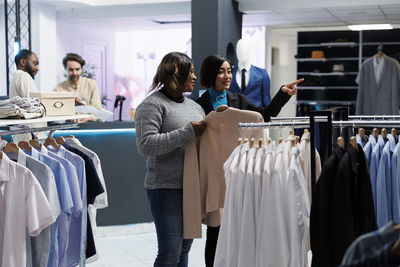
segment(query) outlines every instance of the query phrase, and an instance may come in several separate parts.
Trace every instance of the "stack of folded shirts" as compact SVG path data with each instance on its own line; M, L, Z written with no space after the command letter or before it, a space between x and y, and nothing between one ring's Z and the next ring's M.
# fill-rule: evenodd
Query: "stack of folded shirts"
M23 98L16 96L10 99L0 101L0 118L17 119L29 119L41 117L44 115L45 111L44 107L40 104L40 100L35 97L29 97Z

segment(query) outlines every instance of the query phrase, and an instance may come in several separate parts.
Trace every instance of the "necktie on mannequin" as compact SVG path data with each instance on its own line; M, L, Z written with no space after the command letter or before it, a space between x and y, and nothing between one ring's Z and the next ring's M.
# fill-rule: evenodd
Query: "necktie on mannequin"
M244 92L246 88L246 77L245 72L246 74L246 69L244 68L242 69L241 84L241 88L242 92Z

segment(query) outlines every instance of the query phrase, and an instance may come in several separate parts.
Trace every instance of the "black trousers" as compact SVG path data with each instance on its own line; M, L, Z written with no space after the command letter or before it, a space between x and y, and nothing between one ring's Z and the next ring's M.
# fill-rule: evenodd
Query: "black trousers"
M205 259L206 267L213 267L216 250L217 243L219 232L220 226L214 227L207 226L207 234L205 250Z

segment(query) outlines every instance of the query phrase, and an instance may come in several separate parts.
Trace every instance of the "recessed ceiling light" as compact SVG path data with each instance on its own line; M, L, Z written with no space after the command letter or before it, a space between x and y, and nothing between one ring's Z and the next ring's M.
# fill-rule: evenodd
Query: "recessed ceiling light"
M370 30L380 30L389 29L393 29L393 26L390 24L361 24L357 25L347 25L348 28L353 31Z

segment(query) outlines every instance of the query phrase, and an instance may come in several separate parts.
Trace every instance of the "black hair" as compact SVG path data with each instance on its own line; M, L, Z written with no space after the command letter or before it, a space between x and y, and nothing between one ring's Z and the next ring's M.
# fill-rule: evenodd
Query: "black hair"
M215 81L219 70L222 64L226 61L227 61L232 69L232 65L229 59L219 55L209 55L203 62L200 71L200 84L205 87L210 88L214 87L215 85Z
M21 60L24 59L26 60L29 56L33 54L33 52L29 50L25 49L23 49L19 51L15 57L14 60L15 63L17 68L19 67L20 63Z
M153 90L162 85L167 88L174 90L180 87L183 87L192 68L193 64L192 60L185 54L178 52L171 52L166 55L163 58L157 69L157 73L155 74L151 88Z

